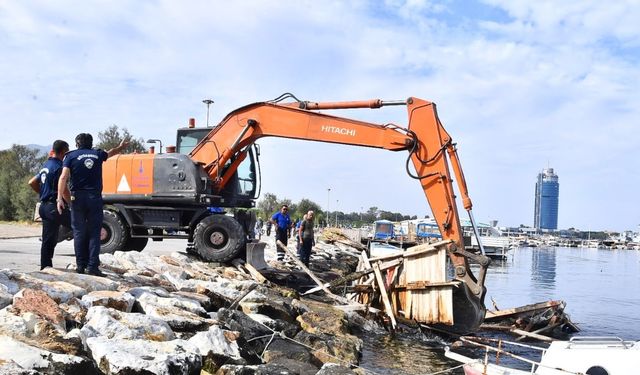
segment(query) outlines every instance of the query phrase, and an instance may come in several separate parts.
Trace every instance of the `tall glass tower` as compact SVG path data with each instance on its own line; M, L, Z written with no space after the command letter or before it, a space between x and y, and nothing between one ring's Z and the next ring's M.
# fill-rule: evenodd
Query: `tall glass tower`
M547 168L537 175L537 179L535 193L534 226L537 229L547 229L556 230L557 228L559 193L559 186L558 177L554 172L553 168Z

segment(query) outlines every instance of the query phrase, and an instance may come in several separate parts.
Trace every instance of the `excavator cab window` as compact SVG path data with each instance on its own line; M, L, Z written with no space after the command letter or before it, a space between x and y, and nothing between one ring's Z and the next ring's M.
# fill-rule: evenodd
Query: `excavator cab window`
M193 149L211 130L211 128L182 128L177 130L177 137L176 144L178 153L188 155Z
M259 177L258 156L259 154L257 145L250 146L246 157L237 168L232 177L226 185L222 193L227 203L233 206L240 207L253 207L254 201L259 194ZM223 175L226 168L233 163L231 159L223 169Z

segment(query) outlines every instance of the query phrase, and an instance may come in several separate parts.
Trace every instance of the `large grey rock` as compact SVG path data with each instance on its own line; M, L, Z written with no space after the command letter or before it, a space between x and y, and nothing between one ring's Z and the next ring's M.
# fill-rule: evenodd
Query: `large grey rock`
M36 370L45 374L91 374L95 373L94 367L92 362L84 358L76 356L63 354L59 354L37 348L26 344L6 336L0 336L0 361L13 361L22 368Z
M115 291L94 291L82 297L83 304L88 307L95 306L103 306L108 307L125 312L131 312L135 301L135 297L127 292Z
M197 293L189 292L180 291L169 294L172 297L181 297L190 299L198 302L206 311L210 311L214 307L210 298L205 295Z
M18 284L14 281L10 279L9 275L14 272L8 270L2 270L0 273L0 292L6 293L12 295L18 292L20 288Z
M146 253L136 252L115 252L114 257L123 267L129 270L150 271L152 275L155 274L161 274L168 273L178 278L185 279L189 276L181 267L166 263L156 256L152 256Z
M154 294L161 297L170 297L171 294L165 289L160 287L148 286L139 286L128 289L127 292L136 298L146 292Z
M159 375L187 375L199 373L201 366L201 358L197 349L184 340L175 340L163 342L140 340L126 340L110 339L103 337L87 338L87 344L91 352L92 357L103 373L114 375L154 374Z
M159 318L165 321L170 325L172 329L180 331L199 330L210 324L209 319L205 318L207 316L206 312L197 301L183 297L161 297L148 291L130 290L129 292L137 296L136 303L145 314Z
M225 309L220 309L217 315L220 322L227 328L234 331L238 331L245 340L250 340L261 336L270 335L274 332L267 327L252 319L241 311Z
M94 306L89 309L86 316L86 322L80 331L85 338L100 336L111 339L137 339L159 341L167 341L172 340L176 337L169 326L164 320L138 313L127 313L101 306Z
M290 337L294 337L301 329L296 325L283 320L278 319L274 319L262 314L258 314L250 313L246 315L258 323L259 323L275 331L282 332L285 336Z
M220 326L213 325L206 331L197 333L187 342L198 348L199 352L203 357L212 356L221 356L233 360L242 360L238 344L236 341L238 333L224 330L219 327Z
M103 290L117 290L119 286L119 283L108 278L104 277L99 277L86 274L81 274L71 271L63 271L49 267L41 271L29 273L31 277L51 282L56 281L68 282L89 292Z
M48 281L33 277L27 274L13 272L8 275L11 281L15 282L19 287L21 289L30 289L41 290L48 294L52 299L58 303L63 303L74 297L78 298L86 294L87 290L85 289L64 281Z
M10 294L4 291L0 291L0 309L1 309L11 304L12 302L12 294Z
M36 375L41 374L34 370L29 369L25 369L19 366L16 362L10 360L8 361L0 361L0 375Z
M65 303L62 303L58 305L65 314L65 319L69 322L71 322L72 326L81 326L85 319L85 316L88 308L83 304L81 300L77 298L72 298Z
M3 308L5 309L0 310L0 334L5 334L11 336L26 336L33 331L33 327L30 328L24 318L16 314L8 308Z
M280 358L285 358L302 362L310 362L312 358L310 352L303 346L286 339L276 338L270 342L268 346L264 351L263 358L266 363L270 363Z
M162 297L153 293L145 292L140 293L135 293L136 300L140 305L142 309L146 312L146 307L151 305L168 309L173 309L177 308L188 311L195 314L202 315L206 315L206 310L202 307L198 301L181 296L169 297Z
M356 375L356 373L349 368L335 363L325 363L322 367L317 373L316 375Z
M210 263L206 263L198 260L195 258L184 253L173 252L170 256L174 261L182 265L185 270L191 274L193 278L202 279L215 278L220 276L219 272L215 267L211 267Z
M286 366L279 364L264 364L260 365L223 365L216 373L216 375L299 375L299 373L294 370L289 370Z

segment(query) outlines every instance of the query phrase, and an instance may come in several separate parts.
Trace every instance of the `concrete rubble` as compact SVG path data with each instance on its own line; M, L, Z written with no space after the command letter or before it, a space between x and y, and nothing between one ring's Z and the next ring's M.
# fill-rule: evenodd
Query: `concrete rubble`
M262 271L269 281L257 280L242 267L211 265L183 252L159 257L135 251L101 255L104 278L78 274L72 270L48 269L26 273L0 269L0 374L319 374L344 374L365 373L357 367L363 343L351 330L356 325L362 329L363 317L353 312L346 313L333 306L333 302L317 296L301 299L295 288L315 286L293 263L268 262L274 267ZM327 281L355 268L352 257L333 245L321 243L312 258L312 268ZM381 328L368 319L366 326L374 330ZM267 244L266 252L273 251L273 244Z

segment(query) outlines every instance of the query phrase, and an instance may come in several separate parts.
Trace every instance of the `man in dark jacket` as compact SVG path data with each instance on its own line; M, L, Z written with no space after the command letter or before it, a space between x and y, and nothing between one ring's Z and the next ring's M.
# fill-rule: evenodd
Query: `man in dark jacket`
M102 186L102 164L107 158L119 153L129 144L125 139L116 147L106 152L102 150L92 148L93 137L89 133L81 133L76 138L77 149L67 153L63 161L63 168L59 183L65 186L70 179L71 203L71 222L73 230L77 269L77 273L86 273L96 276L104 276L99 269L100 239L103 217ZM65 207L59 190L58 195L58 210L61 211Z
M68 143L62 140L57 140L53 143L52 154L48 159L40 170L28 183L33 190L40 195L40 201L39 214L42 220L42 236L40 270L49 267L53 267L52 263L55 247L58 241L58 233L61 225L70 227L70 216L68 208L59 213L57 209L56 200L58 196L58 184L62 169L62 161L66 153L70 149ZM62 196L69 200L69 195L63 192ZM65 186L61 186L61 190L65 190Z

